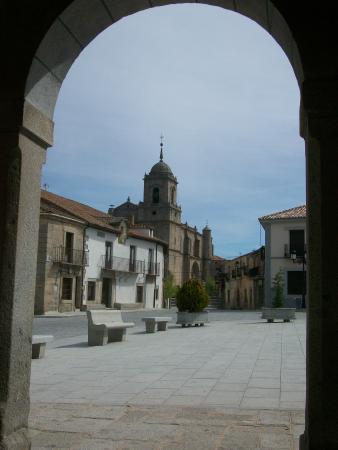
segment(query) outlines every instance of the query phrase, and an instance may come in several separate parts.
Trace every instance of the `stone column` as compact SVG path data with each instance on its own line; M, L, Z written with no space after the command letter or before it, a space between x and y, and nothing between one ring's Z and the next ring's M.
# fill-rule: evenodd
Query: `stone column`
M308 240L307 263L309 301L307 307L307 373L306 418L305 431L300 440L300 450L338 450L338 433L337 429L338 417L338 346L338 274L337 270L338 200L338 87L327 83L304 84L303 98L304 106L304 134L306 141L307 186L307 201L308 209L307 216Z
M52 123L46 119L31 105L26 104L24 110L24 125L0 133L1 158L0 171L0 298L1 305L0 318L0 450L9 450L30 449L30 444L27 432L27 425L29 410L29 393L31 358L31 342L35 284L39 217L41 168L45 158L45 151L52 141Z

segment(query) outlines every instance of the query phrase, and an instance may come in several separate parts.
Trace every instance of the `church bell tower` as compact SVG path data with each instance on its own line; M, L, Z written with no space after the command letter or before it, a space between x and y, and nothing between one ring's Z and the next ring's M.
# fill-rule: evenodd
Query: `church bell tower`
M178 182L171 169L163 160L163 136L161 136L160 151L160 160L153 166L148 174L146 173L144 177L144 191L143 202L140 203L139 208L139 221L149 223L153 222L166 221L180 223L181 221L181 208L177 203L177 188Z

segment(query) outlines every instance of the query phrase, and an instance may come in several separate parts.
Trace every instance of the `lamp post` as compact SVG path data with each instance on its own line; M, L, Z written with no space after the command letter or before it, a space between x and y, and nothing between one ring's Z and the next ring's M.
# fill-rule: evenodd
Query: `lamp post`
M306 250L304 249L303 253L301 256L297 256L297 255L296 251L291 252L290 256L294 264L295 263L302 263L302 299L301 308L305 308L306 307L305 296L306 287L305 274L306 254Z

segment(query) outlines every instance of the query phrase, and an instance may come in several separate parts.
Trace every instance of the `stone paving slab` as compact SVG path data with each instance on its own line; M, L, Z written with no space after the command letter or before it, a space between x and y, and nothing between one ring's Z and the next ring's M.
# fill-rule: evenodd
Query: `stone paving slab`
M109 344L102 347L87 347L87 335L74 335L79 332L68 330L79 318L56 319L59 336L47 350L45 359L32 361L30 430L33 441L33 449L82 449L192 450L207 449L230 450L298 450L298 438L304 428L305 371L305 314L298 314L295 322L268 324L260 319L257 312L239 314L228 312L222 315L225 319L212 322L204 327L182 328L172 325L166 333L146 334L143 327L136 327L128 332L127 341Z
M124 404L189 405L201 406L220 405L239 408L304 409L305 392L305 316L301 313L295 322L267 324L264 320L259 321L257 312L247 313L244 318L238 320L238 315L228 312L226 321L214 321L204 327L182 328L172 325L166 333L146 334L142 328L128 332L127 341L109 344L101 347L88 347L85 336L78 336L55 340L52 348L47 348L46 357L32 362L31 395L32 402ZM63 326L67 327L70 319L66 318Z
M220 408L204 408L180 406L107 406L91 404L40 404L32 404L30 419L30 432L32 440L32 450L39 450L52 448L73 450L77 449L86 450L114 449L119 450L149 450L200 450L210 449L219 450L298 450L298 438L304 427L304 414L296 411L242 410Z

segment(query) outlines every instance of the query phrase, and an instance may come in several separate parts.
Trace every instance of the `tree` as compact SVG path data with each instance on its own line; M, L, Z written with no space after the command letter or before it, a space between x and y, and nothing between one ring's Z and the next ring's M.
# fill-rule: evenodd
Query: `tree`
M276 274L273 279L273 283L274 293L273 302L272 306L275 308L279 308L283 306L284 300L284 278L282 270L280 269Z
M172 298L176 297L176 295L178 288L179 287L175 286L172 274L169 273L167 277L164 280L163 288L164 296L165 299Z
M205 284L205 288L209 297L212 297L214 294L215 296L216 285L215 280L213 277L209 276L206 281Z

